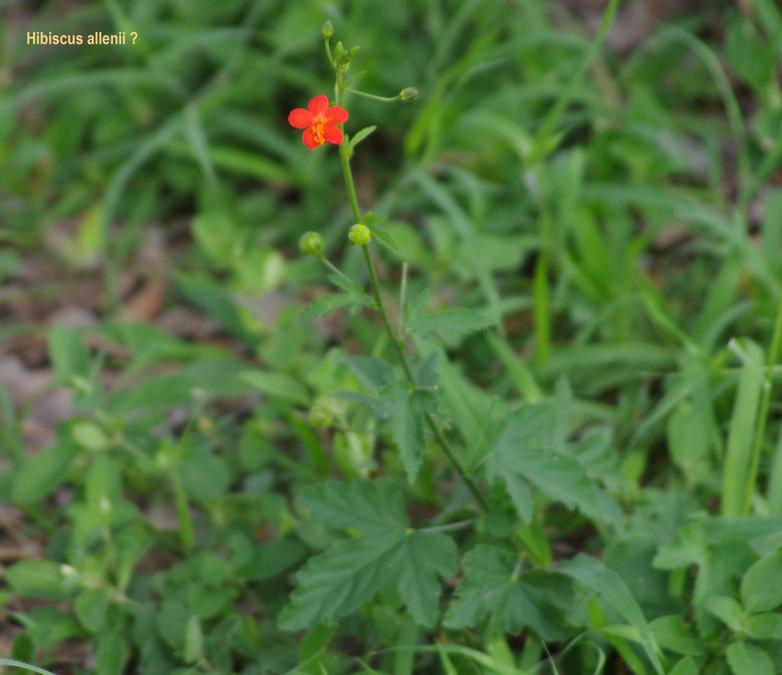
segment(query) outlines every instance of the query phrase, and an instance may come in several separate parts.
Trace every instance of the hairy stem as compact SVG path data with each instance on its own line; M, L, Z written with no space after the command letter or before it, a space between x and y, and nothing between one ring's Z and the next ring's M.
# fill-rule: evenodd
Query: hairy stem
M413 373L404 350L404 344L397 336L391 324L382 296L376 272L368 246L362 247L375 302L385 330L392 344L409 385L414 388L416 384ZM477 501L481 508L487 509L488 505L474 480L468 476L433 417L430 413L426 413L425 417L427 425L439 446ZM361 223L362 216L357 197L351 169L349 151L345 140L340 146L340 154L343 174L348 196L356 223ZM338 96L338 103L342 102L342 96Z

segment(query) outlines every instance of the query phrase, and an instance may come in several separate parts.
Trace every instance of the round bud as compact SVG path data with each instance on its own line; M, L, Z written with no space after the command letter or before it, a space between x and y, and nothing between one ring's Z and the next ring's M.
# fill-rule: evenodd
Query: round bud
M348 235L349 240L355 245L362 246L368 244L372 237L370 229L365 224L355 224L350 229Z
M324 38L329 39L333 34L334 30L333 25L330 20L326 20L322 26L321 32Z
M317 256L321 254L323 250L323 241L322 237L319 233L312 231L307 231L299 238L299 247L301 252L307 255Z
M416 99L418 95L418 90L413 87L407 87L400 91L399 97L402 102L408 102Z
M202 416L197 417L196 424L197 428L200 433L205 434L209 434L214 428L214 422L207 416Z
M310 410L308 414L308 422L312 427L324 429L329 427L333 420L333 416L332 412L328 407L321 403L316 403Z
M360 46L355 46L351 48L350 49L348 53L350 57L355 57L359 54L360 50Z

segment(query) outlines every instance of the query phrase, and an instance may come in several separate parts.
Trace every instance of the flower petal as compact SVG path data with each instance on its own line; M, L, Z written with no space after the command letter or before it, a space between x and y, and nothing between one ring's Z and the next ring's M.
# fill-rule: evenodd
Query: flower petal
M322 144L315 139L310 126L303 131L302 140L305 146L309 148L309 149L313 149Z
M327 96L323 95L320 95L315 97L310 100L307 107L310 113L314 115L324 114L327 110L329 106L329 102Z
M289 124L295 128L302 129L308 126L312 123L312 113L302 108L296 108L289 113L288 120Z
M334 124L342 124L348 120L349 116L348 111L343 108L339 106L331 106L326 113L326 117L328 121Z
M331 124L324 124L324 133L325 139L328 143L338 145L342 142L344 135L341 129Z

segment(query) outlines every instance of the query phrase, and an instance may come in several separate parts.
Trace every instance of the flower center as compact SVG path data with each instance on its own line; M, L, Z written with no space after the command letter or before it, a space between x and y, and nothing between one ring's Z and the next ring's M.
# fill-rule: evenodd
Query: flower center
M319 115L314 118L311 127L311 131L313 139L317 144L321 144L325 143L325 132L324 128L327 120L324 115Z

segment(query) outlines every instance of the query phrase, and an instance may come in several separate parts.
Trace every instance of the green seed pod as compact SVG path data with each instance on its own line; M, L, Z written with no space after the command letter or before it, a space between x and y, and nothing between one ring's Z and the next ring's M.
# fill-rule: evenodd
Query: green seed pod
M354 245L363 246L368 244L372 237L370 229L365 224L355 224L350 228L348 236L349 239Z
M399 97L402 102L407 102L415 100L418 96L418 90L413 87L408 87L401 90Z
M324 244L322 237L319 233L312 231L307 231L299 238L299 247L302 253L307 255L318 256L322 253Z
M325 39L329 39L333 34L334 30L333 25L330 20L326 20L322 26L321 33Z
M332 425L333 417L333 413L328 407L321 403L315 403L310 410L308 414L308 422L312 427L324 429Z

